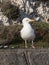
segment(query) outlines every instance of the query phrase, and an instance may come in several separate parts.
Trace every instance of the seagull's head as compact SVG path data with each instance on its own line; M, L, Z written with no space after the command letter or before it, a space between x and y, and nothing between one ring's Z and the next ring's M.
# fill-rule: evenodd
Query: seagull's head
M27 23L36 21L33 19L31 19L27 17L23 19L22 22L22 23L26 23L27 21Z

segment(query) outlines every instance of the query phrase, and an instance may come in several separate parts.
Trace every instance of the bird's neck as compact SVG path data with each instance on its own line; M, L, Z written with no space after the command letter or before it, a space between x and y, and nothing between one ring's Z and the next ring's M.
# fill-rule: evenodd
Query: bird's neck
M22 25L25 27L31 27L31 25L27 22L26 22Z

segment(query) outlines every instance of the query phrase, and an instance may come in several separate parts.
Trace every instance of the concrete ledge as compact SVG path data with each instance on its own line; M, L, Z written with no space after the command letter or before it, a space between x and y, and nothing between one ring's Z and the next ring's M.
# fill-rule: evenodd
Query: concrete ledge
M0 65L49 65L49 49L0 49Z

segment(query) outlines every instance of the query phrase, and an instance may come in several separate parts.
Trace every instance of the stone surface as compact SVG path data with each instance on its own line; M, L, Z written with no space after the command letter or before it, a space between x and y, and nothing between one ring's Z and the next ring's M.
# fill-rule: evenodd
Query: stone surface
M10 26L8 25L10 25L8 19L9 21L8 17L7 17L2 14L4 13L0 11L0 25Z
M42 21L48 23L49 23L49 1L47 0L48 1L36 0L0 0L0 2L5 2L3 1L8 2L8 1L12 3L10 4L12 4L19 7L20 11L20 15L19 20L21 20L25 17L28 17L36 19L34 20L37 21Z
M49 1L45 1L35 0L11 0L11 3L14 5L19 6L20 10L20 16L21 14L20 18L22 19L27 16L31 18L33 18L37 21L41 20L41 21L45 22L44 21L48 23L49 21L49 4L48 6L49 2ZM38 20L36 19L38 16L39 19Z
M0 65L49 65L49 49L0 49Z

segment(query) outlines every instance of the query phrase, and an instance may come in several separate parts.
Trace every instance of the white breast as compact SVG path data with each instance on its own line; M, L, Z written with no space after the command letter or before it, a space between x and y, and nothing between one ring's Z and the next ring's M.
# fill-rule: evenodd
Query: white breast
M21 31L21 35L22 39L27 40L34 40L35 36L34 29L32 29L31 25L27 23L26 22L26 26L24 23L24 26Z

